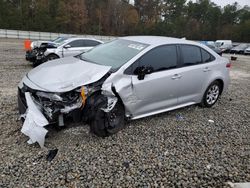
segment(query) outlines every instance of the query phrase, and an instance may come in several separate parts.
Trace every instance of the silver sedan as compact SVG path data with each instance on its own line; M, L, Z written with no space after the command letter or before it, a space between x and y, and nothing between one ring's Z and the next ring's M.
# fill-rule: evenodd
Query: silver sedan
M99 136L105 137L115 133L123 128L125 119L131 120L140 118L195 104L199 104L205 107L211 107L215 104L219 97L228 87L230 80L229 76L230 64L229 60L222 57L206 46L198 43L182 39L152 36L133 36L129 37L123 37L104 44L99 45L91 50L77 56L54 60L47 63L43 64L32 70L25 76L19 85L19 97L18 97L20 113L28 116L30 112L27 108L29 103L33 102L37 108L36 113L40 112L38 116L43 116L49 123L57 121L61 127L64 125L64 119L71 115L75 121L85 121L90 124L91 131Z

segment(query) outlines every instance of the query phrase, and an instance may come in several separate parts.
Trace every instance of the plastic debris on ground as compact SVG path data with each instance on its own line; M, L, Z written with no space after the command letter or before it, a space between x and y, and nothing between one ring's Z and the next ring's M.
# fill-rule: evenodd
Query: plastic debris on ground
M238 60L237 59L237 57L233 56L231 56L231 60L234 61Z
M46 158L46 160L50 162L54 159L58 152L58 149L53 149L55 150L49 150L49 152Z
M215 123L215 121L210 119L210 120L207 121L210 123Z
M184 117L179 114L177 114L176 117L177 120L184 120Z

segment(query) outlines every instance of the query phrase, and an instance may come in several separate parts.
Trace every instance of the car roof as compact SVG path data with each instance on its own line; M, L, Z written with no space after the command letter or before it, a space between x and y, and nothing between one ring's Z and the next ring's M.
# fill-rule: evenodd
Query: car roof
M220 56L210 48L205 45L198 42L187 40L185 38L179 39L181 38L177 38L158 36L128 36L126 37L120 37L120 39L123 39L132 41L141 43L150 45L151 46L155 47L163 45L174 44L181 44L194 45L202 48L205 49L216 57Z
M186 44L191 44L198 45L198 43L193 41L191 41L184 39L174 38L170 37L156 36L129 36L125 37L119 37L122 39L133 41L150 45L155 45L155 46L167 44L179 44L177 43Z
M89 40L92 40L97 41L103 43L103 41L98 40L94 38L80 37L71 37L66 40L69 42L77 40L87 40L85 39Z

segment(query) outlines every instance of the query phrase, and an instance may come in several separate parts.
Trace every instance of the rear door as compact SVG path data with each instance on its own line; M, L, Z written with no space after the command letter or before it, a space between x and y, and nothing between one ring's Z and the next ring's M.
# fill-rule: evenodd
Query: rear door
M179 48L181 56L181 68L177 69L179 76L180 74L180 78L178 82L178 103L179 105L184 104L201 102L200 101L204 93L204 89L207 84L210 77L213 64L209 62L211 62L215 60L215 59L210 53L203 49L197 46L191 45L179 45Z

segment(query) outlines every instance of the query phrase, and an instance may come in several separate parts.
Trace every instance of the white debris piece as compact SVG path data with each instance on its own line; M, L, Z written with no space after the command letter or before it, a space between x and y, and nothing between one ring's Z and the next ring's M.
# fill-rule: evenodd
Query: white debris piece
M45 137L48 131L43 127L49 124L49 122L48 121L41 112L37 105L36 105L32 99L31 94L28 92L25 93L26 102L28 107L26 113L26 117L22 128L21 131L23 133L31 139L27 142L30 144L37 142L38 142L41 148L44 148Z
M212 164L211 166L210 164L205 167L209 170L210 170L212 166Z
M209 121L208 119L208 122L213 123L215 123L215 121L210 119Z

